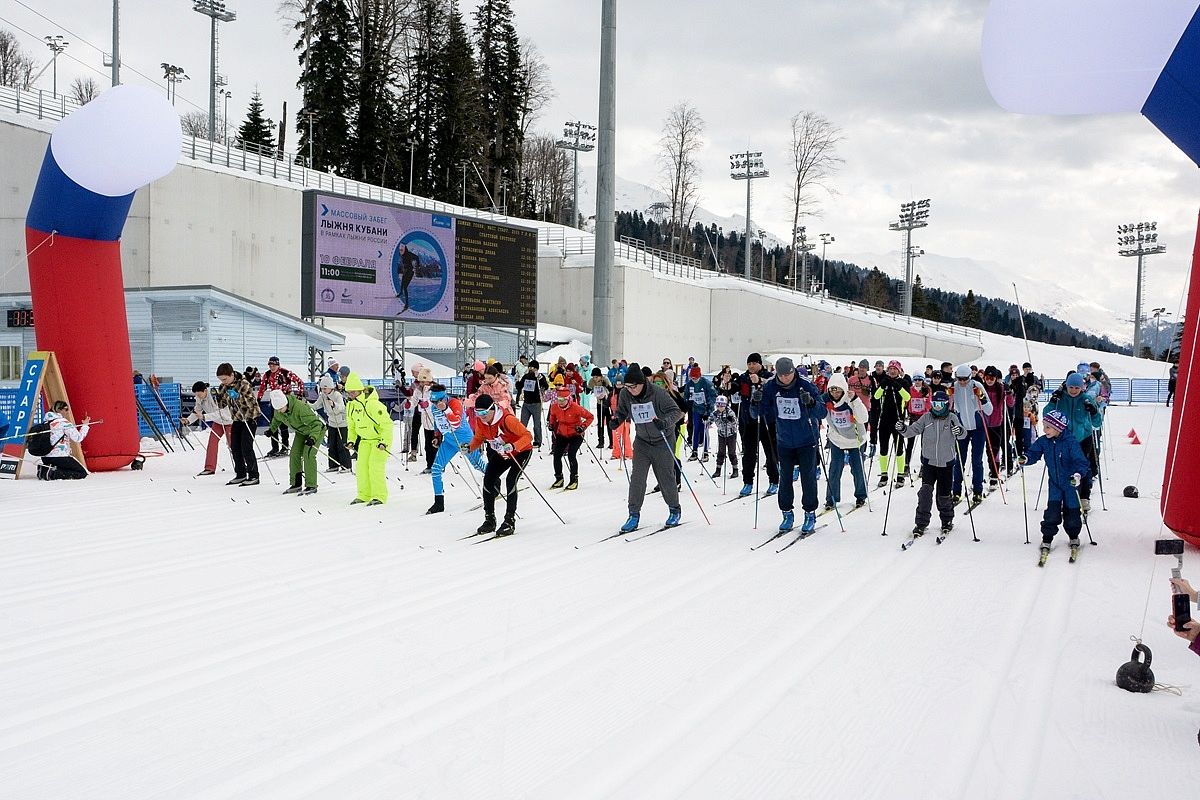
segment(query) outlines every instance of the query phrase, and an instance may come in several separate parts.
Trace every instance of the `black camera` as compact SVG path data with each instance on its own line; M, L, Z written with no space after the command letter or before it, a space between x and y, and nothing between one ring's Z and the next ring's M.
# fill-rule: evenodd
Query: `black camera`
M1155 541L1155 555L1182 556L1184 552L1185 542L1180 539L1161 539Z

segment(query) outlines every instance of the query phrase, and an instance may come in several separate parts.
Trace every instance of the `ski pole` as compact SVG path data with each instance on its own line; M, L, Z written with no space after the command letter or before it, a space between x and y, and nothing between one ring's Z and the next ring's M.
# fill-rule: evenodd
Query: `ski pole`
M23 440L31 436L47 435L52 432L48 430L40 432L17 435L0 438L0 442L8 441ZM72 428L79 428L83 426L83 423L73 424L69 423L59 427ZM103 424L104 420L99 420L86 423L90 426Z
M960 472L963 478L964 488L965 489L966 476L962 453L959 447L959 443L956 439L955 446L956 457ZM968 508L966 515L968 516L974 542L979 542L980 540L977 536L972 510L974 509ZM971 505L968 499L968 507ZM986 431L984 433L986 437Z
M251 436L252 446L258 456L258 460L262 462L273 482L276 486L280 485L269 465L269 459L264 458L256 440L256 433L250 426L248 421L241 420Z
M1041 493L1046 477L1047 469L1044 465L1043 475L1039 482L1039 487L1036 501L1035 502L1035 511L1039 510Z
M455 431L452 427L449 432L457 448L459 453L463 455L464 459L468 461L468 468L467 473L475 487L477 496L482 499L482 487L473 474L474 465L467 454L463 452L463 447ZM453 457L450 463L453 464ZM458 473L457 467L455 470Z
M754 530L757 530L759 512L760 492L760 477L762 466L762 461L759 457L759 450L762 445L762 430L761 417L756 419L756 437L754 445L754 456L756 464L754 480L755 501ZM762 446L764 459L766 455L766 448Z
M679 469L681 475L684 481L688 486L691 493L707 523L711 526L711 522L708 517L692 486L683 469L679 459L671 448L666 436L665 432L660 429L664 443L668 448L676 465Z
M1100 439L1098 431L1093 430L1092 434L1096 459L1096 464L1095 468L1096 476L1099 486L1102 504L1102 510L1107 511L1105 502L1103 478L1101 469L1100 448Z
M1029 524L1027 500L1026 485L1024 470L1023 465L1018 465L1018 470L1021 476L1023 508L1024 512L1025 534L1026 534L1025 543L1030 545L1029 530Z
M887 492L887 500L885 506L885 516L883 522L882 536L887 536L886 529L890 511L890 504L891 496L895 491L895 487L889 484ZM893 455L891 460L885 473L888 479L888 484L892 483L892 471L891 467L894 463L898 469L898 459Z
M821 445L818 437L817 449L826 480L828 486L829 474L824 455L824 449ZM840 510L835 502L834 509L837 516L841 532L845 533L845 530Z
M988 452L991 463L1004 504L1007 505L1007 501L1004 486L1004 482L1000 474L1000 470L991 441L990 433L982 416L982 412L977 412L978 419L983 431Z
M462 480L462 472L455 463L453 455L447 463L451 468L459 479ZM478 500L482 500L481 493L477 492L474 486L468 483L468 487L472 492L473 496Z
M586 437L586 432L581 435L584 446L587 447L589 454L593 460L611 484L613 481L601 463L599 458L595 452L587 442Z
M1077 486L1072 486L1073 489L1076 495L1079 506L1082 523L1089 537L1090 544L1094 546L1098 546L1098 544L1093 537L1086 516L1083 515L1082 510L1082 500Z
M510 454L505 457L510 458L516 466L521 476L525 478L527 482L533 489L564 526L567 524L533 482L528 476L522 466L519 459Z

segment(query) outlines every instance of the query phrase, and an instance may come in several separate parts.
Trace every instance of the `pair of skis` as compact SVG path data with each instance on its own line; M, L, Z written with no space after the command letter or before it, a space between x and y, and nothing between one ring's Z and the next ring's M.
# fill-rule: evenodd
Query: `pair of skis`
M901 550L906 551L912 547L916 540L924 536L925 530L918 532L911 533L906 541L902 543ZM953 524L947 526L943 526L941 530L935 539L935 543L939 545L943 543L953 529Z
M1041 550L1037 566L1040 568L1044 567L1048 561L1050 553L1052 548L1048 547ZM1071 545L1068 563L1076 563L1080 549L1080 545Z

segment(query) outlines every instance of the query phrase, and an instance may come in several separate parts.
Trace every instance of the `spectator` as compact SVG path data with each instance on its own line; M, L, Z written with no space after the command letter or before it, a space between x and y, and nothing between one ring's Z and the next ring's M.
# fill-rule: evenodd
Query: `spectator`
M50 426L48 435L51 441L51 452L42 458L42 463L37 466L37 477L41 480L61 480L82 479L88 477L88 472L82 463L74 457L70 446L72 442L81 443L89 433L90 417L85 417L81 425L75 426L63 415L70 410L66 401L54 401L51 411L46 415L45 420Z

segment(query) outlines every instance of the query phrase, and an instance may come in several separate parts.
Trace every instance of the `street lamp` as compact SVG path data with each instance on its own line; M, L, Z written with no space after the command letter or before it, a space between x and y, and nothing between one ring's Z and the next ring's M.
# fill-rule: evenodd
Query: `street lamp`
M57 97L57 57L62 52L70 45L61 35L45 36L44 39L47 46L52 52L52 77L53 94Z
M189 79L183 68L163 62L160 65L164 72L164 77L167 82L167 97L174 106L176 96L177 84L182 81Z
M1153 354L1155 360L1158 360L1159 354L1160 317L1165 316L1170 316L1173 314L1167 311L1166 307L1152 309L1149 313L1154 318L1156 326L1155 343Z
M228 146L228 105L232 92L226 88L222 88L220 92L223 102L222 127L222 143Z
M1146 256L1155 255L1165 252L1165 246L1157 244L1157 221L1121 225L1117 226L1119 255L1123 257L1137 257L1137 281L1135 301L1133 351L1134 357L1140 357L1143 292L1144 260Z
M316 115L314 111L310 110L306 110L299 115L308 121L308 137L307 141L308 157L307 167L310 169L315 169L313 158L314 136L314 119Z
M821 285L822 293L826 292L826 247L831 243L835 242L836 238L832 235L828 233L822 233L818 235L822 242L822 272Z
M573 196L572 215L570 227L578 227L578 157L580 152L590 152L594 150L597 139L597 127L577 121L564 122L563 138L556 142L556 148L573 151Z
M218 50L218 43L217 22L230 22L236 19L236 13L227 10L223 0L194 0L193 10L209 17L211 22L210 45L210 84L208 137L209 141L215 141Z
M745 232L745 278L751 278L751 188L753 180L769 177L769 171L765 169L761 151L752 152L749 151L730 155L730 178L736 180L746 180L747 190Z
M919 228L927 227L931 202L930 198L901 204L899 220L889 224L889 229L893 231L904 231L906 235L905 248L905 296L903 313L907 316L912 316L913 255L912 240L912 230Z
M796 269L796 252L802 253L802 270L799 285L800 290L808 294L810 289L807 268L808 253L815 249L815 244L808 244L806 226L796 226L793 230L793 244L792 285L793 289L798 289Z

